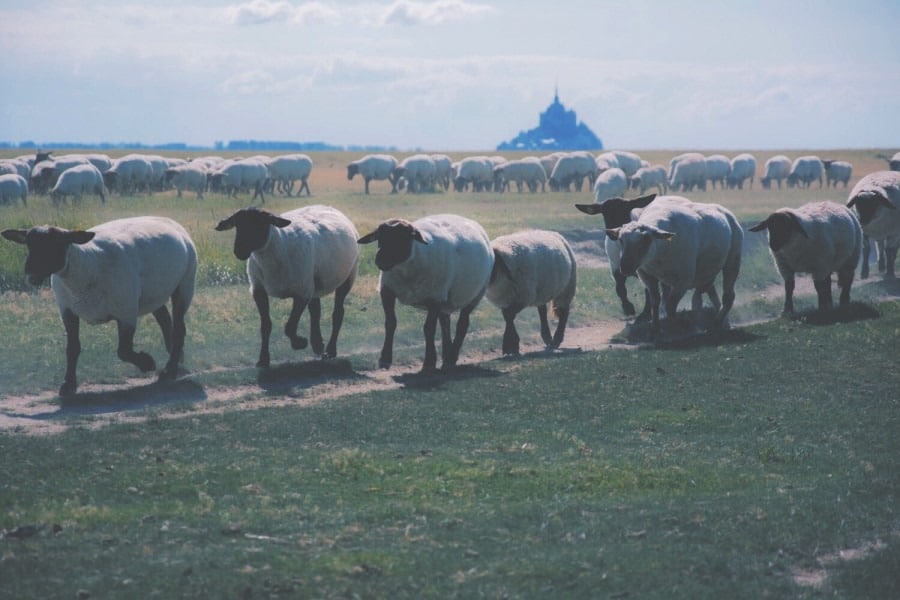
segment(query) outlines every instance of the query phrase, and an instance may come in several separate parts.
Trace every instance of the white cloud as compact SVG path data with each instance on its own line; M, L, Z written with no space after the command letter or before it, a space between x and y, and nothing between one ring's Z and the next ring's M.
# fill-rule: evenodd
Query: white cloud
M430 25L437 25L449 22L466 20L491 14L496 11L492 6L456 0L440 0L433 2L424 2L412 0L397 0L385 9L380 18L381 23L386 24L417 25L421 24Z
M284 22L296 25L304 25L312 23L338 23L341 19L341 12L320 2L310 2L295 4L282 0L252 0L243 4L233 5L225 9L226 19L228 23L241 26Z

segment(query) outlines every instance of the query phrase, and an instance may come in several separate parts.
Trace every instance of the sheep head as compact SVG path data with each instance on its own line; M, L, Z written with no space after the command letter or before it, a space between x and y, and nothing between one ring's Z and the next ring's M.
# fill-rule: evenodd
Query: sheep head
M621 198L609 198L600 203L584 204L576 204L575 207L580 211L592 215L600 214L603 216L605 228L609 229L619 227L631 221L631 211L636 209L645 208L656 198L656 194L653 193L648 195L628 200Z
M781 249L789 240L794 233L798 232L805 237L809 237L802 224L798 216L792 211L783 209L773 213L764 220L749 229L749 231L756 232L764 230L768 230L770 248L774 253Z
M393 267L405 261L412 255L413 241L427 245L420 231L409 222L403 219L391 219L380 224L376 230L358 239L358 244L366 244L378 241L378 248L375 259L376 266L383 271L388 271Z
M896 210L896 206L892 204L885 194L875 190L866 190L857 194L850 199L847 204L848 208L856 207L861 224L865 226L874 219L877 209L881 207L891 210Z
M220 221L215 228L217 232L236 229L235 241L233 251L238 260L246 260L254 252L264 247L268 241L270 233L270 227L276 227L280 228L288 225L292 222L263 209L248 207L237 211L227 218Z
M67 250L70 244L84 244L94 239L95 233L77 230L70 230L49 226L39 226L29 230L19 229L9 229L2 231L2 236L13 242L26 245L28 252L25 263L25 273L30 284L39 285L48 277L63 270L66 265L66 258Z
M630 222L620 227L606 230L607 236L618 242L617 246L620 256L620 271L625 277L637 275L637 271L647 258L653 245L656 240L671 241L676 234L653 226L634 222Z

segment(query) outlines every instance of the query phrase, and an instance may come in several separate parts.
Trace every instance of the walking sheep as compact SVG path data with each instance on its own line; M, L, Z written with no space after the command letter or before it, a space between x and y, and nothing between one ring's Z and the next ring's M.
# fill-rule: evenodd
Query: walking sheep
M838 182L843 183L843 187L847 188L850 179L852 175L852 167L851 163L845 161L827 160L822 161L825 170L826 178L826 186L831 188L832 184L836 189Z
M313 160L306 154L288 154L272 158L267 162L267 166L272 185L277 187L278 191L290 197L296 181L300 181L300 187L298 191L298 196L302 195L304 188L310 197L311 193L308 182L313 166Z
M455 367L469 324L470 315L482 298L489 283L494 261L494 255L488 236L479 224L461 216L444 214L424 217L411 223L402 219L391 219L380 224L375 230L359 239L360 245L378 241L375 263L381 271L378 285L385 316L385 337L379 361L380 368L389 368L392 362L393 339L397 323L395 305L398 299L403 304L427 311L424 328L426 346L422 372L435 371L437 358L435 344L436 324L440 322L442 343L442 369ZM460 311L454 337L450 331L450 314Z
M851 191L847 206L856 209L864 236L863 258L861 269L861 278L868 278L869 270L868 262L870 250L870 240L884 246L884 255L879 257L879 268L884 258L885 277L891 279L895 278L895 263L900 241L900 171L880 171L864 176Z
M642 167L630 178L630 187L633 189L639 189L640 194L645 194L648 189L656 187L659 193L663 194L667 193L668 189L667 173L665 167L659 165L654 166Z
M49 276L66 334L67 366L64 381L59 391L60 396L72 396L77 389L76 367L81 348L79 333L81 319L93 324L116 320L118 332L118 357L145 372L156 370L156 363L148 353L134 351L133 343L138 317L152 312L160 328L170 357L159 379L174 379L183 350L185 335L185 314L192 300L197 266L197 252L186 230L168 218L145 216L111 221L85 231L43 226L28 229L8 229L1 232L4 238L27 246L28 252L25 262L25 272L31 285L38 285ZM170 298L172 305L171 315L166 305Z
M72 195L74 202L80 202L82 195L86 193L99 196L103 204L106 199L106 191L102 173L92 164L88 163L73 167L62 172L53 188L48 192L55 206L67 197Z
M499 237L491 242L494 253L494 266L485 296L490 303L501 309L505 322L502 351L504 355L518 355L520 350L520 339L513 320L520 311L529 306L537 307L540 320L540 334L545 345L552 349L558 348L562 342L576 286L576 265L574 253L563 236L553 231L529 230ZM555 333L551 335L547 315L547 302L552 302L553 311L558 320Z
M623 196L629 187L629 180L627 174L620 168L610 168L597 176L593 186L593 190L595 203L599 203L610 198L614 198Z
M788 187L797 187L810 188L812 182L818 180L820 189L822 187L824 170L824 166L821 160L816 156L810 155L799 157L794 160L789 174L787 178Z
M776 181L780 190L782 186L782 181L788 177L791 171L792 163L790 159L783 155L777 155L768 159L764 166L764 175L760 178L760 182L765 189L770 189L772 181Z
M769 246L776 266L784 281L785 297L783 314L790 315L794 313L793 296L796 273L811 273L818 297L818 307L820 311L832 309L831 274L837 271L841 307L849 306L850 290L861 251L862 231L858 220L850 209L830 201L806 203L797 209L782 208L748 230L754 232L768 230Z
M365 188L365 194L370 194L369 185L370 181L375 180L389 180L392 186L391 193L397 193L397 182L394 175L394 171L398 165L397 159L391 155L381 154L371 154L365 156L358 160L350 162L347 167L347 179L352 180L356 174L361 175L364 180Z
M734 288L740 267L743 232L737 220L731 212L719 205L695 203L684 199L674 202L653 202L643 210L639 218L620 227L607 230L607 235L618 242L619 262L622 274L627 277L636 273L649 289L653 336L659 333L660 284L670 287L665 297L668 318L675 318L678 303L688 289L695 288L692 306L696 318L702 306L701 293L707 293L718 311L713 325L717 328L723 327L735 298ZM715 280L720 272L723 278L723 293L720 307L714 286Z
M27 205L28 185L27 180L19 174L5 174L0 176L0 204L5 204L14 203L20 199L22 202L23 206Z
M235 229L234 255L240 260L247 260L247 271L251 294L259 312L261 344L257 367L267 369L270 365L269 341L272 327L269 298L291 298L294 304L284 327L285 335L290 339L292 348L298 351L310 344L314 353L326 359L337 356L337 341L344 315L344 301L357 276L359 252L356 242L358 235L353 223L341 212L328 206L312 205L289 211L279 216L265 210L252 207L241 209L219 222L215 229L220 232ZM320 298L334 293L331 334L328 343L324 346L320 325L321 307ZM297 335L298 321L308 305L310 316L310 339Z
M743 153L734 157L731 161L731 172L726 179L726 183L730 189L736 188L743 189L743 185L745 181L749 180L749 187L751 190L755 176L757 164L756 159L752 154L747 153Z

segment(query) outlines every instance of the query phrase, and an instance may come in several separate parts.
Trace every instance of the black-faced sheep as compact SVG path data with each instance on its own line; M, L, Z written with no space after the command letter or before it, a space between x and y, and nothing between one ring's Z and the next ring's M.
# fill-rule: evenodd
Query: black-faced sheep
M269 297L293 299L292 309L283 329L293 349L303 349L310 343L314 353L324 358L334 358L337 353L337 341L344 315L344 301L356 278L358 265L357 231L351 221L337 209L320 205L312 205L286 212L279 216L255 207L241 209L219 222L215 229L221 231L236 229L234 253L239 260L247 260L247 271L251 294L259 311L261 343L257 367L268 368L270 364L269 341L272 327ZM332 334L324 346L320 327L321 297L333 294ZM310 339L297 335L298 322L308 304L310 315Z
M440 322L442 342L442 369L455 367L469 324L470 315L482 298L489 283L494 261L494 255L488 236L478 223L458 215L433 215L411 222L401 219L391 219L380 224L375 230L359 239L360 244L379 242L375 262L380 271L379 288L385 316L385 338L379 361L380 368L388 368L393 360L393 339L397 323L395 307L397 299L403 304L427 311L424 327L426 347L422 371L434 371L437 359L435 340L436 325ZM451 338L450 314L460 311L455 333Z
M185 314L192 300L197 266L197 252L188 234L178 223L167 218L147 216L114 220L83 231L44 226L27 230L7 229L1 233L6 239L28 246L25 271L30 283L38 285L49 276L67 336L66 350L67 366L64 381L59 391L60 396L70 396L77 390L76 367L81 348L79 333L81 318L91 324L115 320L118 328L118 357L146 372L155 370L156 365L150 354L134 351L133 342L138 317L152 312L160 328L170 358L160 374L161 379L174 379L182 355L185 336ZM166 305L170 298L172 305L171 315Z
M347 179L352 180L356 174L361 175L364 180L365 188L365 194L370 194L369 185L370 181L388 180L391 184L391 193L397 193L397 181L394 172L398 165L397 159L391 155L381 154L371 154L365 156L358 160L350 162L347 167Z
M900 171L880 171L865 176L858 182L849 195L847 206L856 209L864 236L863 260L861 270L861 277L866 278L869 273L868 263L870 250L870 239L884 246L884 254L879 257L879 267L884 258L885 277L892 279L895 277L895 263L900 241Z

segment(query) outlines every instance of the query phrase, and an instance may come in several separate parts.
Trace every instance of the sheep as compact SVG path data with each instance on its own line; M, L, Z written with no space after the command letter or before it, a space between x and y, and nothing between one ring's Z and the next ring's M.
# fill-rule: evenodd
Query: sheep
M75 202L79 202L83 193L87 193L99 196L103 204L106 200L106 191L102 174L93 164L87 163L70 168L62 172L54 187L50 190L49 194L54 204L57 204L68 196L72 196Z
M394 177L398 182L402 179L405 179L407 186L407 193L419 193L433 191L435 182L436 169L434 161L429 155L423 154L417 154L408 157L401 161L394 171Z
M794 314L793 296L796 273L811 273L818 297L818 310L823 311L832 309L831 274L836 271L838 275L838 285L841 289L840 307L848 307L850 302L850 292L856 265L861 257L862 229L852 210L834 202L825 201L807 203L795 209L785 208L778 210L756 225L748 229L753 232L768 230L769 245L776 267L784 281L785 297L783 315Z
M887 161L889 170L896 171L900 171L900 150L891 156L890 157L882 153L877 153L874 157L883 159Z
M620 168L618 158L611 152L603 152L594 159L598 170L598 175L604 171L613 168Z
M707 174L706 172L707 181L711 183L714 190L717 182L720 189L724 189L727 178L731 175L732 169L731 161L726 156L719 154L715 154L705 157Z
M734 157L731 161L731 173L726 179L727 184L730 189L736 188L743 189L743 185L745 181L749 180L749 188L752 189L752 185L754 180L757 166L756 158L751 154L745 152Z
M313 166L313 160L306 154L291 154L274 157L266 163L273 184L278 186L278 190L287 196L291 196L294 184L299 180L301 185L298 191L298 197L305 189L309 197L311 193L308 182Z
M0 174L17 174L24 178L27 182L30 177L32 167L30 163L21 159L15 158L13 159L8 159L0 160Z
M4 174L0 176L0 204L5 204L14 203L18 200L22 201L23 206L27 206L28 185L26 179L20 175L16 174Z
M347 179L352 180L355 175L360 174L364 180L365 188L365 194L369 195L369 182L373 180L389 180L392 186L391 193L397 193L397 182L394 173L394 171L398 165L397 159L391 155L383 154L369 154L355 161L350 162L347 167Z
M706 177L707 169L705 157L699 153L687 153L674 157L670 162L669 180L668 185L671 190L686 192L693 190L694 187L704 191L706 190Z
M870 250L870 241L873 240L884 247L884 252L879 258L879 268L883 259L886 278L891 279L895 278L895 262L900 242L900 191L900 171L880 171L864 176L850 192L847 207L856 209L864 236L863 255L860 278L868 278L869 270L868 262Z
M562 190L569 191L569 185L574 184L576 191L581 191L585 177L589 180L589 185L593 186L598 173L598 169L595 157L588 151L576 151L561 156L554 167L548 181L552 190L557 191Z
M660 165L652 166L642 167L636 171L634 175L630 178L630 187L634 189L639 189L640 194L644 194L649 188L656 187L660 194L665 194L668 190L667 173L665 167Z
M546 175L538 157L525 157L521 159L507 161L503 164L494 167L494 185L495 189L502 192L507 188L510 182L515 182L518 192L523 192L523 183L527 186L532 193L536 192L539 185L543 193L546 189Z
M268 368L270 364L269 341L272 327L269 298L292 298L293 304L283 332L290 340L293 349L299 350L311 345L312 351L322 358L334 358L337 354L337 340L344 318L344 301L357 276L359 252L356 242L358 234L352 222L339 210L323 205L311 205L286 212L279 216L265 210L253 207L241 209L217 223L216 231L236 230L233 253L240 260L246 260L250 291L259 313L261 342L257 368ZM331 334L328 343L324 346L320 326L321 298L334 293ZM310 339L297 335L298 322L308 304L310 317Z
M831 188L832 184L836 188L839 182L843 183L843 187L846 189L852 174L852 166L849 162L833 160L824 160L822 161L826 175L826 186Z
M442 187L445 192L448 191L452 180L452 160L447 154L432 154L431 157L435 165L435 182Z
M621 151L611 151L610 153L616 158L617 166L623 170L629 178L632 176L643 166L640 156L633 152Z
M375 230L359 239L360 244L379 242L374 264L381 270L378 287L385 316L385 337L379 360L379 368L389 368L392 362L394 333L397 325L395 306L397 299L403 304L427 311L423 330L426 344L422 372L430 372L436 369L435 329L439 321L441 329L442 345L442 369L446 370L455 366L469 325L470 315L482 298L489 283L494 261L490 240L482 227L476 222L458 215L442 214L424 217L412 222L402 219L391 219L380 224ZM450 314L458 310L459 314L454 337L450 331Z
M79 165L90 164L89 160L82 155L74 154L70 155L66 155L56 158L48 158L41 160L36 160L32 168L30 179L31 189L38 194L46 194L56 183L63 172L68 169ZM41 158L46 154L40 154Z
M230 196L235 197L240 190L253 190L251 201L259 197L263 204L265 201L263 189L268 177L268 170L265 163L260 158L246 158L222 165L219 169L210 175L211 182L214 187Z
M676 315L678 303L688 289L695 288L692 307L696 318L702 306L701 292L709 294L717 311L713 327L719 329L725 326L727 317L735 298L734 287L740 268L743 231L734 215L721 205L696 203L677 197L675 202L653 202L644 209L637 220L606 231L607 235L617 242L621 272L625 277L637 274L649 290L652 322L651 336L655 337L660 331L659 317L660 283L669 288L665 298L667 315L672 319ZM714 287L715 279L720 272L723 279L723 294L720 305Z
M567 153L558 151L541 157L539 159L545 171L546 177L549 179L559 159ZM612 166L618 166L617 162L616 164Z
M25 272L30 283L37 286L49 276L66 334L67 367L59 395L64 397L76 394L76 367L81 348L79 336L80 319L93 324L115 320L118 331L118 358L136 366L143 372L155 371L156 363L148 353L135 351L133 343L138 317L152 312L160 328L169 356L166 366L159 374L159 379L174 379L182 356L185 337L185 315L192 301L197 267L197 253L191 238L182 226L167 217L143 216L110 221L84 231L41 226L28 229L8 229L1 232L4 238L27 246L28 252L25 262ZM172 305L171 315L166 305L170 298Z
M482 191L489 191L493 185L494 181L494 164L490 159L484 156L473 156L464 158L459 162L454 180L454 189L458 192L464 191L471 183L473 192Z
M611 168L600 174L596 179L593 185L593 191L595 199L595 203L599 203L607 199L623 196L629 187L629 182L628 177L624 170L617 168Z
M206 167L203 164L194 161L181 165L170 167L166 170L166 185L174 187L177 192L177 197L182 197L182 190L187 190L194 191L197 195L197 199L203 199L203 192L206 190L208 182L208 175Z
M117 190L120 194L133 193L142 189L150 193L153 173L153 164L145 156L138 154L129 154L113 161L112 165L103 175L104 183L110 191Z
M520 351L520 339L514 324L515 317L524 307L537 306L540 322L540 335L547 348L556 349L562 343L576 286L576 261L571 247L562 235L553 231L529 230L499 237L490 242L494 255L494 265L485 297L489 302L501 310L505 323L502 346L502 355L518 355ZM551 334L547 316L547 302L552 302L553 311L558 320L555 333Z
M764 175L760 178L760 182L765 189L770 189L772 180L776 181L780 190L782 186L782 181L786 179L791 171L792 163L790 159L783 155L775 155L767 160L764 166Z
M818 180L821 189L823 181L824 166L821 160L817 156L809 155L796 158L792 165L791 170L787 178L788 187L801 186L805 188L810 188L813 181Z

